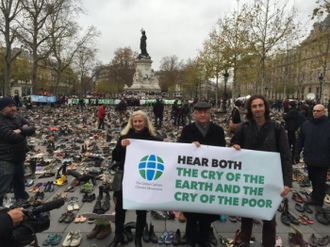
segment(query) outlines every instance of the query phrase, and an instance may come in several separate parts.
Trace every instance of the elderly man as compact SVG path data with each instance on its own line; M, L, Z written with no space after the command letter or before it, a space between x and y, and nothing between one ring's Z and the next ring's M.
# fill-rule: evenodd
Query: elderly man
M313 118L303 123L300 129L296 143L295 152L295 162L298 163L300 159L300 153L304 148L304 161L308 169L308 177L311 181L313 190L310 201L306 202L307 205L316 205L316 219L321 223L326 224L330 223L326 218L322 208L325 196L326 181L327 173L330 163L330 121L325 115L326 111L324 106L320 104L314 106L313 111Z
M25 119L16 113L17 109L15 101L9 97L4 97L0 99L0 207L3 203L3 196L8 190L12 181L16 181L13 184L14 192L17 204L26 200L24 178L24 161L26 156L27 144L26 136L30 136L35 133L35 129L33 125Z
M199 102L194 105L194 112L195 122L184 127L182 133L180 137L179 142L186 143L194 143L198 147L201 145L225 146L224 132L223 128L211 122L210 121L211 114L210 112L211 104L204 102ZM187 218L186 229L187 243L187 247L194 247L197 242L200 246L207 247L211 246L208 236L210 228L211 223L220 217L218 215L206 214L198 213L184 212L185 217ZM197 226L198 225L199 230L197 233Z

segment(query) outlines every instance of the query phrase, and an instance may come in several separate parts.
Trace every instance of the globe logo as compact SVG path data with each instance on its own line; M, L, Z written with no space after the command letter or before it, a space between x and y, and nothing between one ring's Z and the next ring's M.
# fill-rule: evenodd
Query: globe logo
M140 160L139 167L139 172L142 177L143 178L149 180L147 181L157 180L163 174L164 168L164 164L163 160L159 157L152 154L150 155L145 156Z

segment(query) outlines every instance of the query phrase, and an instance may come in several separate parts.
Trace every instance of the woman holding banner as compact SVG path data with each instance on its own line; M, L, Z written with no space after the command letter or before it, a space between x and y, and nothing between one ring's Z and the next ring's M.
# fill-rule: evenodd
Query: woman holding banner
M146 112L139 110L134 112L130 117L126 127L122 130L121 135L114 150L113 149L112 156L113 160L118 163L119 172L115 175L113 183L113 188L114 192L113 196L116 200L115 213L116 211L115 220L115 235L114 239L108 247L115 247L120 245L123 241L123 233L125 220L125 216L126 210L123 209L123 200L122 187L121 185L123 172L125 172L125 168L124 166L125 160L126 148L130 143L129 139L157 140L155 130ZM142 247L141 237L146 224L146 210L136 210L137 218L136 222L135 247ZM120 183L115 183L116 175L119 182Z
M201 145L225 146L224 132L223 128L209 121L211 116L210 112L211 104L204 102L199 102L194 105L194 112L195 122L184 127L182 133L180 137L179 142L186 143L194 143L198 147ZM209 240L209 232L211 223L220 217L217 215L200 213L188 212L184 212L184 215L187 219L186 227L187 247L194 247L197 243L201 246L206 247L212 246ZM199 230L197 232L197 225Z

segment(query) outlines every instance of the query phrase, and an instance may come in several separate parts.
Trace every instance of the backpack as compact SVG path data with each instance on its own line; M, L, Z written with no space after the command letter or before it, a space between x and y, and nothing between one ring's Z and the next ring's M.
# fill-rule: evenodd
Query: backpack
M299 111L298 112L297 118L296 122L298 127L301 127L303 123L307 120L303 114Z

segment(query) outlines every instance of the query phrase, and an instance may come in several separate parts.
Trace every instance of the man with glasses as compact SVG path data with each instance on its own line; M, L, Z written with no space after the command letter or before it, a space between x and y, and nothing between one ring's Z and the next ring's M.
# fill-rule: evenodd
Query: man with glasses
M184 143L194 143L198 148L200 145L225 146L224 132L223 128L211 122L210 121L211 114L210 112L211 104L204 102L199 102L194 105L194 114L195 122L188 125L183 128L182 133L180 137L179 142ZM187 219L186 227L187 247L194 247L197 242L200 246L207 247L211 246L209 239L209 234L211 223L219 218L218 215L188 212L184 212L184 215ZM199 230L197 232L197 225Z
M324 106L320 104L314 106L313 111L313 117L311 120L304 122L299 131L295 149L295 162L298 163L300 159L300 154L303 148L304 149L303 153L304 161L308 169L308 177L312 184L313 192L312 190L311 199L306 204L316 206L316 219L323 224L328 224L330 223L327 219L322 207L324 202L325 194L327 173L330 163L330 121L325 115L326 111Z

